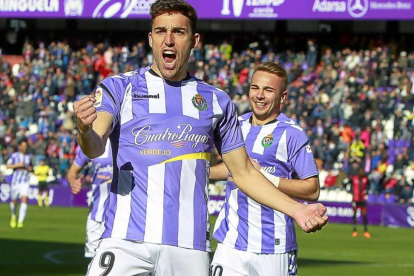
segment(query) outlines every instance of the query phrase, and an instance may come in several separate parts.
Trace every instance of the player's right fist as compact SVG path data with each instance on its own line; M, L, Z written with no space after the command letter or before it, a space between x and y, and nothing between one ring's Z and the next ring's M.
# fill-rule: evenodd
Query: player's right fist
M73 108L74 106L74 111L76 118L78 128L81 134L87 132L92 129L92 124L96 119L97 118L96 109L94 106L94 104L96 100L93 96L87 96L75 102Z

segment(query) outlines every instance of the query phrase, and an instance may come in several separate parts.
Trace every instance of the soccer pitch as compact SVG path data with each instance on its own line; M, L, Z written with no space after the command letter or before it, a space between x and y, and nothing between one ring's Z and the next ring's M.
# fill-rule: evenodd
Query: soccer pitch
M0 276L11 275L67 275L76 276L85 275L88 262L83 256L83 249L85 237L85 224L88 210L84 208L65 208L53 207L49 209L41 209L36 206L30 205L23 229L10 229L9 224L10 213L8 204L0 204ZM369 227L373 238L369 240L365 239L361 235L355 239L351 238L352 225L330 224L322 232L309 235L297 230L299 247L299 275L306 276L338 276L361 275L366 276L413 275L414 267L414 229L395 229L379 227ZM212 217L212 225L216 219ZM358 226L361 234L362 226Z

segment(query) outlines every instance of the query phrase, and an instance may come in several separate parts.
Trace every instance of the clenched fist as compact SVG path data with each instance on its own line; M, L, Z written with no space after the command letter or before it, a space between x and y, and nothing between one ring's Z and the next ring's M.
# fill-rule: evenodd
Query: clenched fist
M78 128L81 134L87 132L92 129L92 125L93 123L96 119L97 118L96 109L94 106L96 99L91 96L88 96L81 99L74 104L74 112L76 117Z
M328 216L326 215L326 211L327 211L326 207L319 203L314 204L304 205L302 209L298 213L293 216L296 221L303 231L307 233L315 232L320 230L327 224L328 220Z

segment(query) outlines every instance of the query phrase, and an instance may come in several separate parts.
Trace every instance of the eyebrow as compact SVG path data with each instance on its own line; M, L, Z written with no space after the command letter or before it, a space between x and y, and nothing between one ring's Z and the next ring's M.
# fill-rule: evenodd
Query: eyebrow
M188 31L188 29L184 27L180 27L176 26L178 27L173 27L172 29L173 33L175 31ZM157 26L159 27L154 27L154 30L158 30L163 31L167 29L168 28L161 26Z

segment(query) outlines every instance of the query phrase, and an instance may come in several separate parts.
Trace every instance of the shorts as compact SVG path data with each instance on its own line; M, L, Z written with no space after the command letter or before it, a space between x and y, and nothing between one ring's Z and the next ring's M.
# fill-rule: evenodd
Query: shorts
M95 252L98 247L102 235L105 229L105 223L103 222L98 222L91 219L91 215L90 213L87 219L86 230L85 256L87 258L92 258L95 256Z
M366 201L356 201L358 202L353 201L352 203L352 207L355 209L361 209L366 208L367 204L366 205Z
M46 181L39 181L38 186L39 193L46 191L48 191L48 185Z
M87 275L91 276L100 275L111 276L130 275L151 276L149 275L162 276L171 276L175 275L186 276L209 276L209 253L204 251L177 247L173 246L130 241L122 239L110 238L106 238L101 240L95 256L90 263L88 270Z
M27 198L29 189L29 183L24 183L26 184L12 184L11 187L11 199L14 200L26 196Z
M274 254L259 254L238 250L219 243L213 259L211 267L211 276L297 276L297 250L286 253Z

